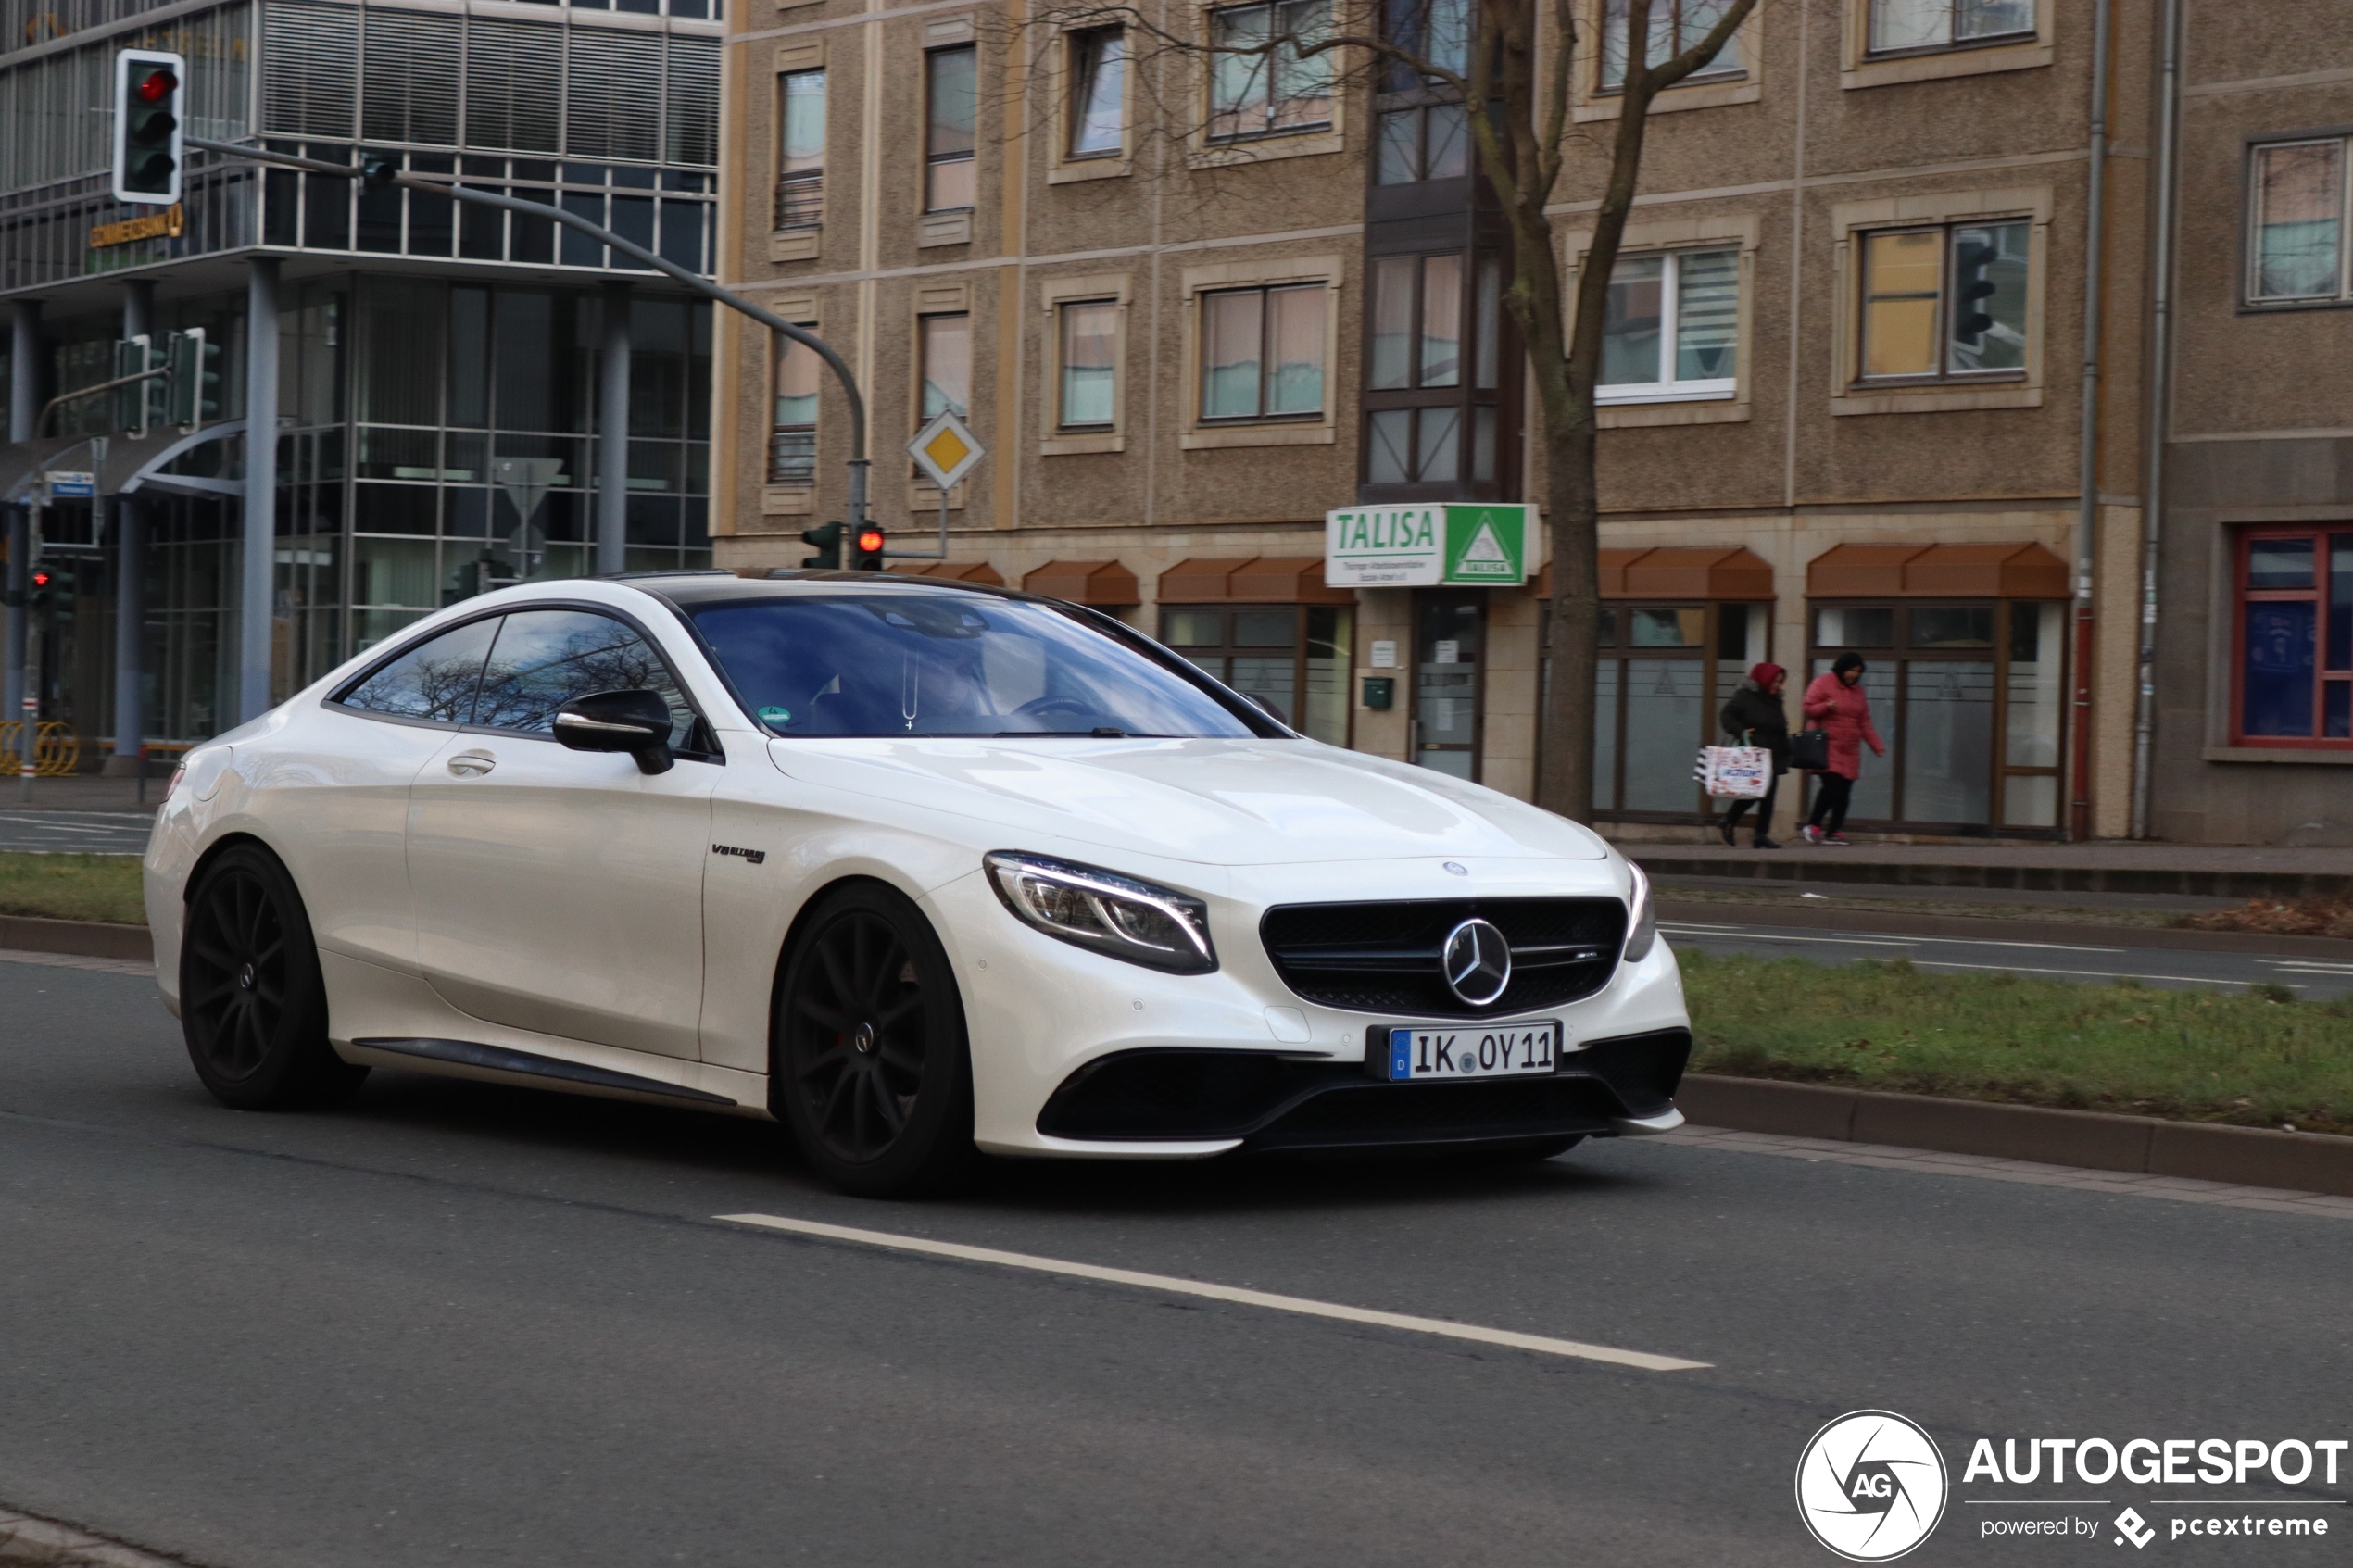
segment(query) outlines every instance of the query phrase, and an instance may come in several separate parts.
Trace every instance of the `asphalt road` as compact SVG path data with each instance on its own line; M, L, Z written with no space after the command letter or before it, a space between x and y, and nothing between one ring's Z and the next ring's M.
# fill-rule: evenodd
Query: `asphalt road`
M0 852L88 853L140 855L145 852L153 821L153 812L79 810L44 809L11 809L0 804ZM6 792L6 783L0 780L0 792Z
M1932 937L1869 931L1801 931L1773 924L1662 920L1659 929L1677 948L1804 960L1827 964L1906 958L1920 968L1944 972L2006 972L2090 984L2112 984L2121 976L2160 987L2211 986L2231 989L2263 983L2280 984L2309 998L2323 999L2353 992L2353 963L2300 957L2271 958L2246 954L2121 947L2103 943L2099 928L2088 928L2082 942L2034 942L1983 938ZM1869 916L1857 915L1858 925L1867 925Z
M1806 1437L1842 1411L1880 1406L1924 1424L1953 1466L1953 1507L1911 1562L2121 1561L2108 1541L1982 1540L1986 1498L2089 1498L2159 1518L2201 1496L2286 1499L2341 1523L2325 1542L2160 1542L2167 1562L2341 1562L2353 1524L2339 1486L2068 1490L1962 1481L1974 1437L2344 1437L2353 1223L1657 1143L1590 1144L1547 1165L996 1166L958 1202L884 1206L835 1197L799 1173L766 1125L381 1073L345 1111L266 1117L218 1110L200 1093L143 977L0 961L0 1501L223 1568L698 1564L1823 1564L1792 1502L1792 1473ZM755 1230L713 1217L750 1212L863 1227L1644 1351L1709 1364L1657 1373L1107 1283Z

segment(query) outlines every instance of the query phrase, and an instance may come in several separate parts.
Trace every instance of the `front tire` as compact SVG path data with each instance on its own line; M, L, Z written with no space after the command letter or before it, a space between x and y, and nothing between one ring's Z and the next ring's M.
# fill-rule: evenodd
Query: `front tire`
M355 1091L369 1071L338 1059L329 1042L326 992L307 913L292 879L277 858L257 845L239 843L206 865L189 898L180 957L180 995L183 1035L196 1073L208 1091L223 1104L241 1110L293 1109L333 1102Z
M910 899L881 884L859 883L828 894L810 914L785 963L772 1040L772 1110L788 1126L810 1165L837 1188L862 1196L900 1198L937 1191L959 1176L974 1154L970 1054L958 987L937 935Z

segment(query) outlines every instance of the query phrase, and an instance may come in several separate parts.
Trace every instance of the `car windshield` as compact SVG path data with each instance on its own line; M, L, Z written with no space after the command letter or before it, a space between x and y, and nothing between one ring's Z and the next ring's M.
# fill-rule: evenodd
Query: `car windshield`
M1063 735L1232 737L1280 733L1246 722L1195 682L1115 638L1042 604L971 594L868 594L730 602L695 609L693 619L739 694L766 727L780 734L817 736Z

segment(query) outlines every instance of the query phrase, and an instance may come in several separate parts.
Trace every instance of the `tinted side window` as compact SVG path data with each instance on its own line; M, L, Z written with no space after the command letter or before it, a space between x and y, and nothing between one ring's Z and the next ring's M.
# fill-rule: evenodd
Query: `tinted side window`
M487 655L499 626L499 617L472 622L428 640L378 670L340 699L346 706L398 716L458 723L469 722Z
M577 609L521 610L507 616L488 659L472 721L478 725L537 734L551 734L553 714L563 703L593 693L628 689L651 689L663 696L673 713L672 746L686 746L696 718L657 652L633 629L610 617Z

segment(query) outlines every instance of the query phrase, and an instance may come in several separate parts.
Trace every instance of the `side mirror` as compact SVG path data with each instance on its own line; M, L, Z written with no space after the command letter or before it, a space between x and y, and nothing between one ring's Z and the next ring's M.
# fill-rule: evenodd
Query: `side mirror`
M673 720L666 701L654 690L635 689L588 694L560 705L552 721L554 737L567 748L585 751L630 754L646 775L665 772L674 766L668 742Z

